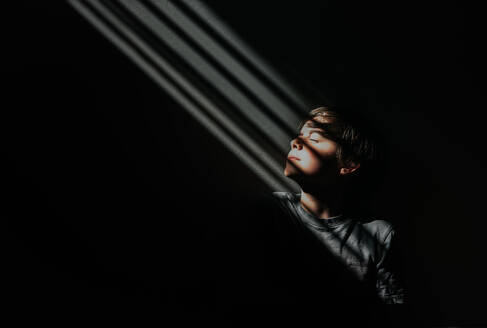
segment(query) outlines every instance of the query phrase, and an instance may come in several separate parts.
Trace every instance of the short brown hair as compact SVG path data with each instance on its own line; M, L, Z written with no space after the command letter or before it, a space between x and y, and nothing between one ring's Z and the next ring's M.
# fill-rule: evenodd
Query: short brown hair
M311 110L299 125L299 132L307 121L311 121L311 126L323 129L329 139L337 142L337 159L339 164L346 166L352 162L359 163L361 166L357 175L365 175L372 172L383 158L383 152L379 151L379 145L377 136L373 132L363 121L359 120L358 116L351 113L345 113L344 110L336 109L329 106L323 106Z

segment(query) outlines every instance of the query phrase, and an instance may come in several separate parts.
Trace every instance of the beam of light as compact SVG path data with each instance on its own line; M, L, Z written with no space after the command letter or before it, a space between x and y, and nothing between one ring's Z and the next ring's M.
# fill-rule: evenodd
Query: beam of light
M236 109L243 115L268 138L281 153L285 153L288 145L283 142L289 139L290 135L286 133L268 116L264 113L238 88L186 42L174 31L169 26L141 4L140 2L128 0L121 0L117 2L122 5L129 11L143 24L159 37L162 42L181 57L203 78L222 94L226 99L233 103ZM94 5L99 2L93 1L89 1Z
M258 99L263 101L270 110L292 131L299 123L301 119L287 104L280 99L260 80L254 76L251 72L209 35L189 18L186 14L170 1L159 1L151 0L150 3L152 4L170 20L180 28L192 41L196 43L230 74L253 93Z
M161 57L154 52L139 38L127 28L113 15L97 2L92 0L91 4L112 23L128 38L142 50L168 74L169 78L158 72L149 61L98 17L90 8L79 1L69 0L70 4L97 29L131 59L162 88L170 94L184 108L245 164L272 190L289 190L294 188L288 182L280 177L282 169L276 161L269 157L265 151L249 138L237 125L233 123L200 92L192 86L189 82ZM268 165L263 164L252 156L236 141L213 121L199 108L198 104L203 106L210 112L241 141ZM189 91L192 97L196 98L197 102L190 100L191 98L184 94L179 87ZM276 178L269 170L278 176Z
M295 89L291 86L267 63L250 48L245 43L239 36L216 15L205 4L198 0L181 0L182 3L199 16L223 39L235 49L257 68L269 80L297 105L303 112L305 115L308 106L304 100Z

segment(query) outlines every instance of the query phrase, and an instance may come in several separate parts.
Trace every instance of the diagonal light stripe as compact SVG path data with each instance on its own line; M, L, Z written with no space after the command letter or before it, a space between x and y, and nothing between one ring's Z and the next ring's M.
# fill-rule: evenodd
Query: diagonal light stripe
M114 15L110 12L97 1L93 0L89 0L100 13L113 24L132 42L148 56L157 66L163 70L175 81L195 99L200 100L202 105L224 126L230 131L261 159L268 164L270 168L275 174L280 175L282 170L280 166L267 153L243 132L241 128L226 117L224 113L207 100L207 97L190 83L175 69L156 53L142 40L128 28Z
M181 92L166 78L160 74L139 54L95 15L91 12L89 8L77 1L73 0L69 0L69 3L76 9L106 37L131 59L153 79L156 83L170 94L175 99L196 119L204 126L255 173L273 190L291 190L296 189L284 179L275 177L269 173L269 169L257 161L251 156L237 143L216 124L210 119L191 101ZM213 114L241 140L270 166L272 171L280 175L282 170L278 164L271 158L256 144L249 138L234 124L219 111L206 97L193 87L165 61L161 58L156 56L152 52L152 57L157 59L158 64L170 74L178 83L191 92L191 96L196 96L199 104L204 106ZM131 36L131 41L136 41L138 46L145 48L146 52L150 52L144 44L130 31L121 24L114 15L110 13L97 2L93 1L93 5L105 15L113 23L128 36Z
M297 105L303 112L305 115L308 106L305 101L294 88L287 83L278 73L249 47L245 43L238 35L217 16L202 2L198 0L180 0L196 14L204 19L204 21L228 43L233 47L248 60L265 76Z
M264 102L269 109L287 125L288 129L293 131L299 123L301 119L287 104L282 101L260 80L252 74L238 61L203 30L190 20L187 15L170 1L162 1L151 0L150 2L175 24L179 26L186 34L189 37L202 48L220 64L236 79L241 81L254 95Z
M254 104L243 92L236 87L206 60L194 50L183 40L166 24L157 18L153 13L148 10L137 1L127 0L120 0L119 3L123 5L166 44L170 48L183 58L196 71L205 79L210 83L229 101L233 103L235 107L265 135L282 154L286 153L288 149L288 140L290 140L291 135L282 130L271 118L266 115L258 108ZM94 6L97 1L90 1Z

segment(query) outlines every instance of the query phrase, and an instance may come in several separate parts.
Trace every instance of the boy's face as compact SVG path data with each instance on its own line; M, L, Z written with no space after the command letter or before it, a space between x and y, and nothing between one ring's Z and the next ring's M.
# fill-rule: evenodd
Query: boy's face
M339 176L340 171L336 157L337 143L327 138L324 129L310 126L311 120L308 120L304 125L300 132L298 137L290 141L290 148L284 170L284 175L298 182L332 182Z

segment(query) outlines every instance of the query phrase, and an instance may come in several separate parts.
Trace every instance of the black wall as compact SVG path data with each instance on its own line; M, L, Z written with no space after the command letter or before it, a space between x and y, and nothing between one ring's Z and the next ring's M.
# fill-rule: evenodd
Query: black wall
M33 1L4 5L2 12L2 42L1 63L3 180L2 237L9 308L23 319L26 315L50 317L52 313L82 313L95 309L124 319L135 306L150 313L164 308L163 314L208 315L212 302L214 276L202 237L223 222L231 221L231 214L216 214L214 209L237 207L265 185L91 26L63 1L49 4ZM372 204L375 214L395 223L403 235L409 282L417 316L428 325L454 325L487 323L482 302L486 289L482 234L485 228L483 209L484 164L481 89L481 37L478 10L452 1L433 4L402 2L349 3L339 2L257 2L211 1L207 2L254 49L299 88L309 91L310 106L319 105L319 93L337 104L357 108L385 134L390 150L386 183Z

